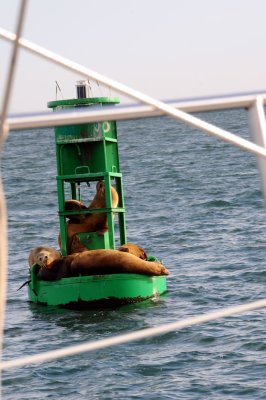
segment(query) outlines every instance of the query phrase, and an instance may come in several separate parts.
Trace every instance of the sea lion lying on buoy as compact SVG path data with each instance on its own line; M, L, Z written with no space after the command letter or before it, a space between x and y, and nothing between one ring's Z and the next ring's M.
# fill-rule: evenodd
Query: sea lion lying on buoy
M34 248L30 253L28 259L29 266L30 268L35 264L36 264L42 267L46 267L55 260L61 258L61 254L55 249L51 247L41 246Z
M140 259L147 260L147 255L144 249L141 247L135 244L129 243L127 243L117 248L117 250L124 252L127 252L136 256L140 258Z
M91 214L84 214L81 216L75 215L75 218L70 218L66 226L67 230L67 245L69 254L73 254L77 249L72 248L72 240L74 236L78 233L89 232L98 232L100 235L108 230L107 213L93 213ZM95 209L106 208L106 203L104 181L99 181L96 186L96 193L88 208L83 203L76 200L68 200L68 209L76 210L77 209ZM118 204L119 199L118 194L115 188L111 185L112 208L116 208ZM60 248L61 246L60 235L59 236L58 241Z
M90 275L96 275L122 273L133 273L153 276L168 275L169 272L164 265L156 261L146 261L139 258L132 254L115 250L101 249L99 250L93 250L67 256L66 256L54 261L46 267L41 268L38 274L38 278L45 280L54 280L69 276Z

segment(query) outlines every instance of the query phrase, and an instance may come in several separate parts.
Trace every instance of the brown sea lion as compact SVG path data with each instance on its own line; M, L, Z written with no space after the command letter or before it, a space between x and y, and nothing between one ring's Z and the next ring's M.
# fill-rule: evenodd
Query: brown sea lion
M97 232L101 234L108 230L107 215L106 213L94 213L92 214L84 214L84 219L78 223L76 223L70 220L67 224L67 233L68 249L68 253L71 254L77 250L71 249L72 239L77 233L90 232ZM95 209L106 208L106 203L104 181L99 181L96 186L96 193L88 209ZM116 208L119 200L117 192L115 188L111 186L112 208ZM59 239L59 246L60 244L60 237Z
M80 211L85 209L89 209L80 201L71 199L73 200L69 200L65 201L65 210L68 211L76 211L74 210ZM83 222L86 216L86 214L73 214L75 215L70 215L66 217L70 220L69 223L79 223Z
M124 252L127 252L136 256L140 258L140 259L147 260L147 255L144 249L141 247L135 244L129 243L127 243L117 248L117 250Z
M53 262L45 267L41 267L39 271L38 272L38 278L39 278L46 281L51 281L58 280L64 277L68 277L75 276L75 275L71 273L71 263L76 256L76 254L71 254L73 255L65 256L53 261Z
M168 275L169 271L161 263L153 261L153 262L146 261L139 258L132 254L109 249L101 249L78 253L71 263L71 272L85 275L90 274L113 273L133 273L149 275Z
M139 258L132 254L115 250L101 249L99 250L93 250L67 256L54 261L46 267L42 268L39 272L39 276L41 279L48 280L59 279L66 276L93 275L111 274L120 273L133 273L153 276L151 275L168 275L169 272L164 265L156 261L146 261Z
M42 267L46 267L47 266L55 260L61 258L61 254L55 249L51 247L41 246L34 248L30 253L28 259L29 266L30 268L35 264L36 264Z
M89 209L93 209L106 208L106 203L105 188L104 183L103 181L99 181L96 186L96 193L93 199L88 208ZM105 231L108 229L107 220L107 215L104 213L94 213L96 214L91 214L90 217L95 217L90 219L94 221L92 222L97 226L101 226L101 228L96 230L100 230ZM111 188L111 200L112 204L111 206L112 208L116 208L118 204L119 199L118 194L116 190L112 185Z
M72 238L71 244L69 250L69 254L79 253L85 251L89 250L88 249L81 241L78 235L76 233Z

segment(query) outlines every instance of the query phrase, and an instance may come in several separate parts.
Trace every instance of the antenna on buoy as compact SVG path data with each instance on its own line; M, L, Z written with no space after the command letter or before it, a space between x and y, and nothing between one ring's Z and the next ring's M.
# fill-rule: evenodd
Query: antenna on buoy
M59 85L57 81L55 81L56 85L56 101L57 99L58 89L61 94L63 100L63 94Z

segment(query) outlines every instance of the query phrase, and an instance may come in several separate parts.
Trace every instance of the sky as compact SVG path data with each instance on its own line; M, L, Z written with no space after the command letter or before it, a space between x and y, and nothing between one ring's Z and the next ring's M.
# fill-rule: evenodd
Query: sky
M22 37L29 40L91 69L160 100L170 100L266 90L266 22L266 0L260 0L111 0L29 0ZM9 108L9 113L17 113L43 111L47 111L47 102L56 99L55 80L59 83L64 99L76 97L75 83L81 76L68 71L24 50L20 50ZM0 0L0 27L15 32L20 0ZM3 93L11 52L11 44L0 39L0 93ZM115 95L114 91L91 82L93 97ZM130 100L120 95L122 104L127 104Z

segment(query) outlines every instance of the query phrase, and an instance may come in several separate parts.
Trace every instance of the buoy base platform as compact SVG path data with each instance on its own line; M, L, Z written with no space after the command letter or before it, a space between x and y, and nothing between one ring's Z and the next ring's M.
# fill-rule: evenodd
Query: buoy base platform
M39 280L35 274L31 273L31 280L28 287L28 294L30 301L41 304L51 306L59 306L69 308L103 308L114 307L126 304L129 304L157 297L167 291L165 276L150 276L138 274L125 274L97 275L73 277L63 278L57 281L47 281Z

